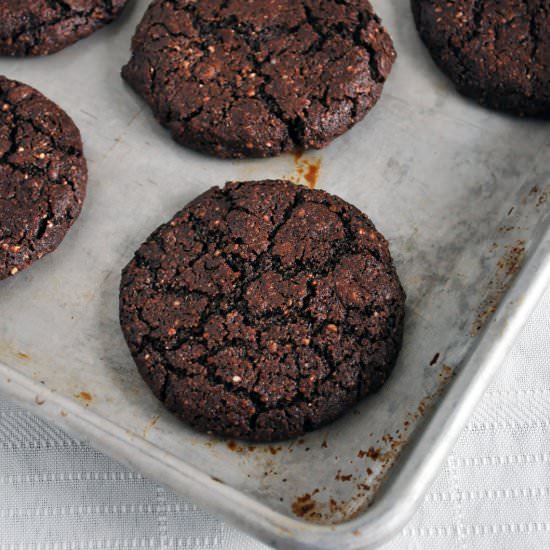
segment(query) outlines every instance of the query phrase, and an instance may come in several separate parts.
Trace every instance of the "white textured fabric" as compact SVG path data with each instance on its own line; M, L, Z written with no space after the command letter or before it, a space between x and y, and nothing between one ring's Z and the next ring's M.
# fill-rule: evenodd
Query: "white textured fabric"
M0 402L0 550L214 549L259 549L265 547L215 519L138 474L131 472L9 402ZM468 425L419 512L399 536L386 546L383 550L538 550L550 547L550 289L523 332L502 370Z

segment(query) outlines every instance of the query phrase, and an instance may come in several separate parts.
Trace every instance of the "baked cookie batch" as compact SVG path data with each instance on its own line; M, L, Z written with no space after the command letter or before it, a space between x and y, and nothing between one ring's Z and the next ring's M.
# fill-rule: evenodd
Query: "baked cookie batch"
M231 182L204 192L145 240L123 272L120 287L120 321L129 349L145 382L169 410L194 427L205 432L256 441L274 441L297 436L331 422L385 383L395 365L402 339L405 297L385 239L362 212L335 196L282 180L255 182ZM143 99L177 142L201 152L224 158L264 157L323 147L362 120L379 99L396 57L392 41L368 0L153 0L133 36L131 60L122 68L122 76ZM86 192L87 170L79 131L66 113L30 86L0 76L0 279L12 276L57 247L80 213ZM550 118L550 0L484 0L480 1L412 0L412 13L420 35L438 66L449 76L460 92L487 107L522 116ZM0 0L0 55L35 56L55 53L114 20L122 12L127 0L97 1Z

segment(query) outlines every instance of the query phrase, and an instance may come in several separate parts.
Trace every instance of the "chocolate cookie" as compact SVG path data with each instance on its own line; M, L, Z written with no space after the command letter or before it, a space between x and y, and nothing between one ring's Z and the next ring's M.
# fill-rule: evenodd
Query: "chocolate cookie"
M27 56L47 55L56 52L85 37L115 19L122 10L128 0L0 0L0 55Z
M14 275L57 247L79 214L85 197L87 178L86 162L83 156L80 134L76 126L64 111L33 88L0 76L0 279Z
M368 0L205 0L198 2L187 0L153 0L133 38L131 61L122 69L122 75L149 104L159 121L170 129L175 140L191 148L223 157L266 157L297 149L322 148L362 119L378 100L395 58L392 42Z
M199 430L255 441L272 441L297 436L336 419L366 395L378 390L387 379L395 363L401 341L405 296L391 259L388 244L365 215L336 196L283 181L228 183L224 189L214 187L187 205L170 222L158 228L140 248L122 274L120 301L121 326L132 354L145 381L166 407Z
M419 32L437 64L453 81L460 92L479 101L482 105L520 115L548 118L550 113L550 0L465 0L453 2L446 0L412 0L413 11Z

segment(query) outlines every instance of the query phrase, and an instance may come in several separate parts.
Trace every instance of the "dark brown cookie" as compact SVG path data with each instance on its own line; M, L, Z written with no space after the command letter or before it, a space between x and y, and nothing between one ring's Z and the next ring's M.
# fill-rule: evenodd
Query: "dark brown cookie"
M395 58L392 42L368 0L207 0L199 2L187 0L153 0L133 38L131 61L123 68L122 75L149 104L159 121L170 129L175 140L191 148L223 157L266 157L297 149L322 148L362 119L378 100Z
M437 64L452 79L460 93L477 100L485 106L523 116L550 117L550 0L465 0L459 1L437 0L412 0L413 11L419 32Z
M87 180L86 162L83 156L80 134L76 126L64 111L33 88L0 76L0 280L15 274L57 247L79 214L85 197Z
M89 35L101 27L109 23L119 15L128 0L0 0L0 55L25 56L47 55L56 52Z
M124 270L121 283L120 314L122 330L143 378L166 407L199 430L250 440L271 441L297 436L336 419L363 397L379 389L387 379L395 363L401 341L405 295L397 277L386 241L364 214L337 197L284 181L229 183L222 189L215 187L200 196L150 236Z

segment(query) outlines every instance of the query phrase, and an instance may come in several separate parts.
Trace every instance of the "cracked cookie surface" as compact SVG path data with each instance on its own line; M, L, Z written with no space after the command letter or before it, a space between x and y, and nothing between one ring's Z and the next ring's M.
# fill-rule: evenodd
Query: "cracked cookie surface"
M82 151L82 144L79 130L65 112L30 86L0 76L0 279L14 275L57 247L79 214L85 197L87 180L87 167Z
M0 0L0 55L27 56L36 56L54 53L79 40L86 37L101 27L109 23L118 16L128 0Z
M142 376L165 406L194 427L207 432L255 441L274 441L297 436L336 419L365 396L379 389L388 377L396 361L402 334L405 296L394 267L386 241L364 214L338 197L283 181L229 183L222 189L215 187L198 197L150 236L123 271L120 294L120 316L123 333Z
M550 118L550 0L411 0L417 27L421 36L439 67L450 77L460 92L479 101L481 105L523 116Z
M297 149L322 148L362 119L378 100L396 57L392 42L368 0L201 0L153 0L133 38L131 58L121 74L148 103L159 121L170 130L175 140L188 147L222 157L266 157Z

